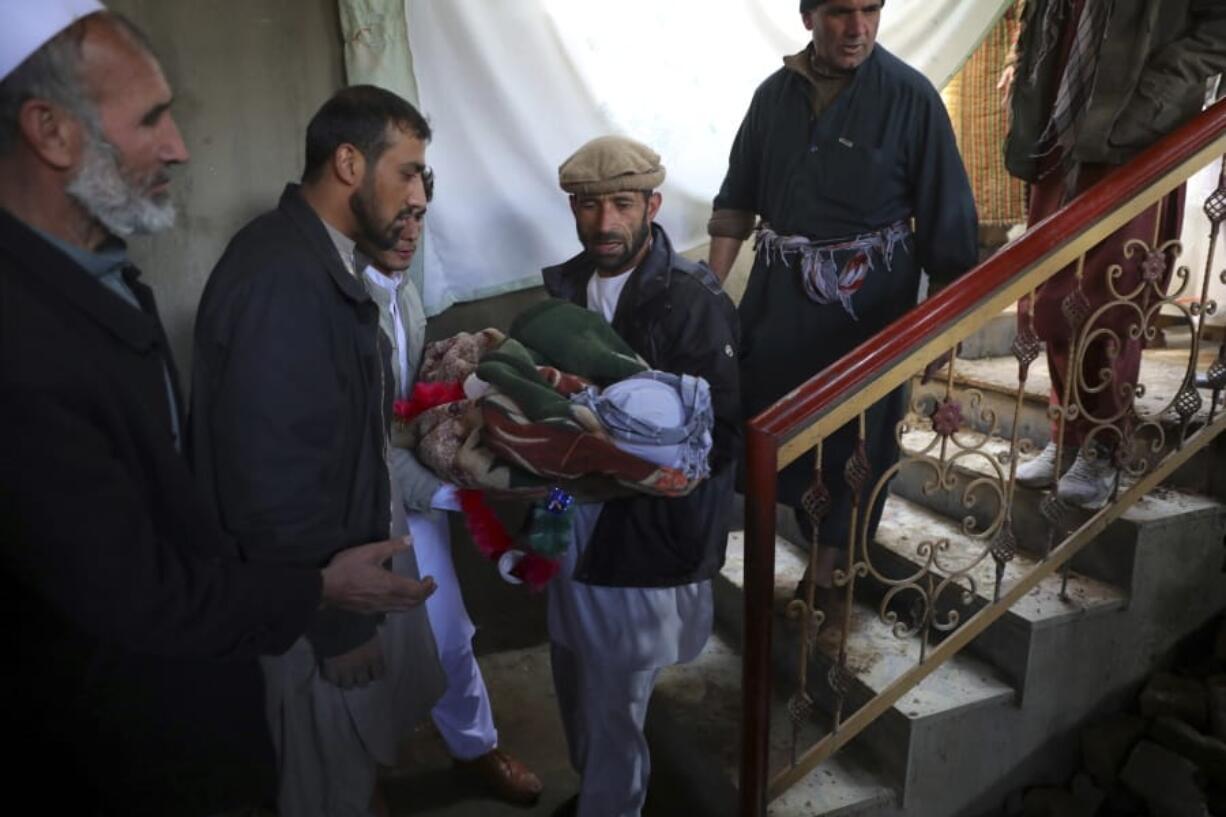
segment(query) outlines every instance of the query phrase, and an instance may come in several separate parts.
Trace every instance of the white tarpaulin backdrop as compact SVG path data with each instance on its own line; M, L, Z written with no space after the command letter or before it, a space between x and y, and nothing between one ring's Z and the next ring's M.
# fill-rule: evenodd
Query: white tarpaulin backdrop
M616 4L585 0L340 0L350 82L371 82L412 94L400 25L405 25L419 104L436 133L427 157L438 179L423 246L426 308L433 315L450 305L540 283L539 268L566 259L579 250L566 198L556 185L556 168L579 145L596 136L618 131L642 140L660 152L668 172L660 221L681 250L706 242L705 226L735 132L756 86L780 65L781 56L802 49L808 38L793 0L624 0ZM1006 7L1010 0L891 0L884 7L879 41L941 86L955 73Z

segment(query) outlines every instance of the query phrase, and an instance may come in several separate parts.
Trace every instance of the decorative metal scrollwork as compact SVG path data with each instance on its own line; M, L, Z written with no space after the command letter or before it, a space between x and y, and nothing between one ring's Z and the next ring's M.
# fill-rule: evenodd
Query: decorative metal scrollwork
M1185 384L1184 388L1177 395L1174 402L1175 409L1180 418L1182 423L1186 424L1198 413L1205 403L1198 390L1190 384Z
M1007 523L999 529L990 546L990 553L995 561L1002 564L1010 562L1015 558L1018 551L1018 542L1011 525Z
M814 529L818 528L822 520L829 512L832 500L831 494L821 477L821 471L819 467L815 472L814 481L801 497L801 507Z
M1086 323L1093 309L1084 292L1078 288L1065 297L1061 304L1061 312L1070 326L1077 332Z
M845 468L845 479L853 497L858 496L863 492L864 487L871 475L871 469L864 440L862 439L857 442L853 455L847 462Z
M964 421L961 404L955 400L947 399L936 406L931 417L932 426L936 433L945 438L949 438L962 428Z
M841 664L836 663L831 665L827 673L827 682L834 693L841 699L845 697L850 690L852 684L854 679L850 672Z
M1226 342L1210 344L1205 322L1220 309L1208 295L1216 278L1226 284L1226 273L1215 261L1219 230L1226 221L1226 167L1203 207L1215 231L1200 279L1180 262L1185 249L1179 241L1164 241L1165 202L1154 201L1154 220L1129 224L1072 264L1064 256L1047 264L1043 277L1026 273L1030 299L1061 274L1043 307L1057 313L1037 316L1023 308L1009 350L1017 365L1017 387L994 385L999 368L952 358L939 383L914 386L909 414L894 428L900 456L891 466L880 465L876 438L864 432L869 409L858 404L860 432L853 451L840 468L851 498L844 540L819 544L838 549L839 562L830 573L840 601L863 603L870 594L877 608L875 620L846 606L834 620L825 620L811 579L787 608L788 618L797 621L800 667L787 709L795 731L829 700L818 673L833 693L833 731L848 728L842 714L858 674L875 665L872 686L881 681L881 653L894 647L930 672L931 650L946 655L944 634L965 626L978 634L999 617L1003 600L1016 599L1059 574L1061 598L1071 605L1079 598L1072 557L1102 525L1094 514L1119 513L1119 498L1135 499L1135 480L1157 481L1153 468L1169 474L1181 460L1170 457L1182 444L1226 429L1219 407L1226 384ZM1088 499L1083 509L1060 497L1061 475L1070 463L1110 484L1107 512ZM799 505L813 528L810 574L817 561L817 531L835 510L821 470L820 443L812 480ZM1019 472L1050 439L1056 441L1052 479ZM889 536L873 535L874 518L889 496L899 515L882 517ZM883 638L906 640L905 646L883 647ZM821 648L820 671L808 660ZM875 455L870 463L866 435Z
M1204 206L1204 211L1208 219L1215 230L1226 218L1226 185L1218 187L1207 199Z
M1027 324L1019 330L1012 344L1011 351L1014 357L1018 360L1020 369L1018 378L1023 381L1027 378L1030 365L1038 358L1042 350L1041 342L1031 326Z

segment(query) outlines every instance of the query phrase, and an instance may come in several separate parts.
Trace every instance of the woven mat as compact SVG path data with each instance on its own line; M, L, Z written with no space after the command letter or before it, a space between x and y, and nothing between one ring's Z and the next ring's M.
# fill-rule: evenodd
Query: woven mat
M1003 163L1003 146L1006 134L1005 120L1000 103L1000 93L996 87L1019 24L1020 8L1020 2L1006 13L944 92L973 191L981 225L1011 225L1026 222L1025 185L1009 175Z

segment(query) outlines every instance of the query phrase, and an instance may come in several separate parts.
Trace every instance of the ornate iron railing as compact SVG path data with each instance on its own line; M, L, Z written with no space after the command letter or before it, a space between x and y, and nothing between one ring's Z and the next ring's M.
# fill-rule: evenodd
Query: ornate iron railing
M1197 293L1178 241L1160 241L1169 193L1226 152L1226 100L1119 169L974 270L747 423L741 814L764 816L767 804L842 747L1051 574L1068 570L1072 558L1101 531L1224 430L1226 414L1218 408L1226 382L1226 340L1211 357L1207 319L1218 309L1210 294L1211 280L1226 282L1226 271L1215 271L1219 229L1226 218L1226 169L1204 208L1213 230ZM1042 350L1032 313L1024 309L1012 350L1017 362L1017 382L1011 390L1013 416L985 407L982 391L961 377L956 357L945 368L938 389L917 394L896 433L901 456L885 473L871 474L864 453L867 411L1019 300L1032 302L1043 285L1064 269L1058 313L1071 340L1049 410L1057 472L1076 455L1064 439L1075 425L1080 436L1077 453L1088 465L1105 456L1115 468L1108 503L1087 515L1077 513L1051 489L1038 505L1046 535L1024 571L1010 566L1021 547L1014 526L1018 466L1040 447L1021 433L1026 389ZM825 684L833 705L833 725L814 746L793 748L791 763L780 771L769 768L775 566L776 473L812 449L817 453L813 484L803 501L814 531L809 554L811 576L822 547L843 550L833 583L846 602L840 620L824 623L808 579L788 609L798 656L788 712L796 725L813 715L812 684ZM924 492L946 492L962 514L959 535L971 544L971 557L952 564L946 538L926 537L915 548L912 571L896 576L878 563L866 520L896 475L908 469L925 473ZM844 705L854 673L847 660L856 583L873 581L883 597L876 612L898 637L917 637L916 663L848 716ZM847 542L820 542L819 523L830 508L820 465L823 441L850 423L859 441L841 476L853 490ZM1126 363L1173 317L1191 335L1177 376L1157 401ZM1150 209L1155 213L1152 233L1123 242L1104 279L1086 276L1086 256L1113 233ZM986 579L993 583L990 601L964 620L960 610ZM810 654L821 648L831 664L825 678L810 679ZM1207 375L1209 389L1195 387L1197 373Z

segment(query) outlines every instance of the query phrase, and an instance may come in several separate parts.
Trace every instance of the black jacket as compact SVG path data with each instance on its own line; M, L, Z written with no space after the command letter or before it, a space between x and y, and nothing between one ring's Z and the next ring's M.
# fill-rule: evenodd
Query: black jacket
M6 633L0 683L5 738L18 750L8 759L8 779L37 787L40 776L55 775L50 794L58 810L95 814L205 814L258 798L272 779L272 757L265 724L257 654L283 651L305 629L319 604L320 582L317 570L246 568L196 491L186 464L173 446L165 371L174 366L150 291L130 271L126 279L143 306L136 310L5 211L0 211L0 426L4 435L0 457L0 601Z
M294 185L288 185L277 208L253 220L234 236L209 278L197 314L191 414L188 433L191 457L201 488L217 509L223 525L236 538L243 558L258 563L321 567L340 549L387 538L390 530L390 486L386 458L387 432L394 392L387 342L380 328L378 309L363 284L348 273L322 223ZM379 618L334 610L322 611L307 634L320 658L341 654L373 638Z
M658 587L675 586L712 578L723 565L733 499L735 458L741 432L738 371L739 330L734 305L707 266L676 254L663 228L652 225L653 248L625 285L612 324L614 329L653 369L704 377L710 385L715 419L710 477L683 498L639 496L607 501L573 578L592 585ZM595 266L583 254L543 271L546 290L553 295L586 307L586 290Z
M1071 158L1080 163L1122 164L1198 114L1204 105L1207 79L1226 70L1226 4L1218 0L1114 0L1098 54L1093 90L1078 116ZM1037 182L1043 134L1049 123L1058 88L1056 72L1064 55L1059 47L1043 48L1043 21L1052 0L1031 0L1025 4L1017 50L1019 54L1011 103L1010 127L1004 149L1006 166L1015 177Z

